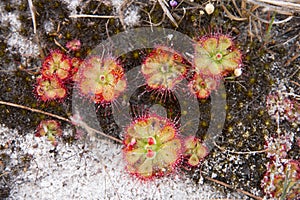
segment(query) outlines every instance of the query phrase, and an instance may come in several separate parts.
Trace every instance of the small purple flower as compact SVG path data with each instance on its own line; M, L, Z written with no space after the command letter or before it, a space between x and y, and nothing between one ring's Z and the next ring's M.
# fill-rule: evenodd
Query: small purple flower
M176 7L178 4L178 2L174 0L171 0L169 3L171 7Z

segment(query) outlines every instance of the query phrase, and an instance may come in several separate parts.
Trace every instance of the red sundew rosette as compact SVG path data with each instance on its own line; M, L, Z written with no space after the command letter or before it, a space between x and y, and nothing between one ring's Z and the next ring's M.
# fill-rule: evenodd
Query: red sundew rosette
M201 74L195 73L192 79L189 83L189 87L192 94L196 95L196 97L200 99L204 99L209 97L212 90L216 90L219 84L219 80L215 77L207 76L205 76Z
M40 75L37 79L37 85L35 89L36 94L38 98L39 99L46 102L47 101L57 100L61 100L66 97L67 91L65 87L61 81L56 77L48 78L41 76Z
M181 159L182 149L181 141L177 135L177 131L174 124L172 123L166 118L155 116L150 116L148 117L141 117L130 124L127 128L124 143L123 154L127 165L126 167L129 173L135 175L141 179L146 180L165 175L172 172Z
M185 76L187 72L187 68L181 55L173 50L167 47L159 46L151 52L149 56L147 57L142 65L141 71L144 76L149 87L153 89L172 90Z
M74 39L72 40L68 42L67 41L66 47L71 51L76 51L80 49L81 48L81 44L80 40L76 39Z
M70 58L58 50L55 50L50 53L50 54L44 61L42 67L41 72L43 76L49 78L56 77L61 80L65 80L70 76L72 68L72 64Z
M83 95L88 97L96 103L102 103L111 102L115 100L126 88L126 81L123 69L116 60L110 57L103 59L97 56L95 56L86 60L81 64L80 69L78 84L80 90Z
M62 133L62 131L60 127L60 123L58 121L54 120L45 120L41 121L37 128L35 136L38 137L46 136L49 142L50 141L55 147L57 144L56 137L61 137Z
M293 200L294 199L299 195L300 195L300 164L298 161L294 160L289 160L285 165L284 163L283 169L276 167L274 163L272 162L268 164L267 171L264 176L262 182L261 186L262 186L264 193L270 197L278 199L282 197L283 193L285 195L285 199L289 200Z
M201 143L200 139L197 138L193 136L189 136L191 137L187 137L184 141L184 155L187 159L187 163L191 166L194 167L198 165L209 153L209 151L205 144L203 143Z
M220 35L206 36L201 38L195 45L195 51L194 55L193 64L195 68L196 73L203 74L208 76L217 77L221 77L226 75L230 72L235 70L241 68L242 58L242 54L238 49L234 47L234 43L230 37L226 35L218 34Z

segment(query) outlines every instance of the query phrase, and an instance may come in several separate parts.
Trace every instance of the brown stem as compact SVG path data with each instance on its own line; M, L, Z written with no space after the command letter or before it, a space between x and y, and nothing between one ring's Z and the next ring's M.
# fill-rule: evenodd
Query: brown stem
M36 109L21 105L8 102L2 101L0 101L0 104L6 105L19 108L31 111L32 112L34 112L50 116L56 118L60 120L66 121L66 122L70 123L72 122L68 119L54 114L40 110Z
M43 114L60 120L70 123L72 123L72 121L70 119L62 117L58 115L56 115L51 113L36 109L21 105L13 103L2 101L0 99L0 104L14 107L23 109L28 110L32 112ZM102 132L92 128L86 125L84 128L89 129L87 130L93 131L105 137L115 141L119 143L122 143L122 141L118 139L108 135Z

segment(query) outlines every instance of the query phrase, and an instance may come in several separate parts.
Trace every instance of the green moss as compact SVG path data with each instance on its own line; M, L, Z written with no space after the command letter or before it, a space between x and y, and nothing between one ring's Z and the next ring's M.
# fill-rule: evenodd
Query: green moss
M208 127L208 123L205 121L201 121L200 124L202 128L204 128Z
M259 109L258 116L263 116L265 114L265 110L263 109Z
M197 16L193 15L191 17L190 15L190 20L193 22L197 20Z
M61 6L60 2L56 1L52 1L54 2L52 6L53 9L56 9L60 7Z
M26 15L20 14L18 18L22 23L23 21L23 23L27 21L28 17L24 16Z
M98 35L93 35L92 38L92 40L99 41L101 41L101 37Z
M27 28L23 27L21 27L19 33L24 36L28 36L29 34L29 32Z
M6 90L6 92L11 92L12 90L12 88L11 87L7 87Z
M109 19L109 25L115 25L116 21L114 18L110 18L112 19Z
M22 12L26 11L28 6L27 3L27 1L22 2L18 7L18 10Z
M226 119L228 121L229 121L234 117L230 114L227 114Z
M252 90L248 90L247 95L250 99L251 98L253 97L253 91Z
M76 24L76 28L79 29L83 28L82 27L82 26L81 22L77 22Z
M251 85L255 84L257 80L256 79L255 77L251 77L249 80L249 82Z
M5 11L10 12L14 11L15 9L14 5L10 4L11 3L6 3L4 7Z
M4 57L5 55L7 46L6 43L2 43L1 41L0 46L0 57Z

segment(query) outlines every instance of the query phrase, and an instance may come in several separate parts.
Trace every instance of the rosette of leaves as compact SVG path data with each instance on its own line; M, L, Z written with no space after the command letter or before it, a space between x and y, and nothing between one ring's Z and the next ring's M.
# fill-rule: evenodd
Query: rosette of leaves
M215 35L205 36L200 39L195 45L194 59L193 62L195 69L196 73L202 74L204 75L220 77L225 75L229 72L234 70L240 68L242 63L242 55L238 48L235 47L233 41L229 36L221 34L217 34Z
M192 94L195 94L197 98L202 99L208 98L212 90L216 90L219 84L219 80L214 78L214 77L209 76L205 76L201 74L195 73L193 78L192 79L189 83L189 86Z
M69 57L58 50L54 50L56 51L52 51L45 59L43 63L41 72L43 76L44 77L49 78L56 77L61 80L66 80L70 76L72 68L72 63Z
M208 155L209 151L205 144L201 143L200 139L197 138L193 136L186 138L184 142L184 155L187 159L188 164L193 167L198 165L201 161L202 160Z
M41 121L37 128L35 136L40 137L45 136L50 141L52 145L57 146L56 136L57 137L61 137L62 133L59 122L55 120L44 120L42 121Z
M143 74L149 87L153 89L168 90L172 90L185 76L187 72L187 68L181 55L166 47L160 46L153 50L150 54L145 60L142 66L141 71Z
M123 68L119 65L117 61L111 57L102 58L97 56L94 56L82 62L78 75L80 79L77 79L78 85L82 94L88 97L96 103L105 103L114 101L126 88L126 81Z
M66 95L67 93L66 89L61 80L54 76L55 77L48 78L41 76L40 75L37 79L37 85L35 89L37 97L41 100L44 101L59 100L63 99Z
M129 125L126 131L124 142L125 148L124 146L123 152L127 165L127 170L132 174L136 175L140 178L145 179L149 179L155 176L162 176L173 171L176 165L180 161L181 155L181 151L182 147L181 142L177 135L177 131L174 124L166 118L155 116L151 116L147 117L142 117L136 120Z

